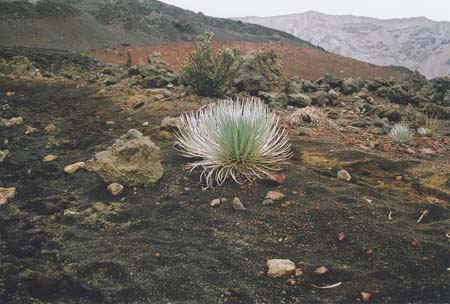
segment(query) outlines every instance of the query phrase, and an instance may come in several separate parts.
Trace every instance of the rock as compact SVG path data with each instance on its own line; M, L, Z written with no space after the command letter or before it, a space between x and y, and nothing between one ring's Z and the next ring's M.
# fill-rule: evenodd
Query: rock
M281 58L273 49L263 49L262 50L256 51L246 56L235 80L235 85L239 93L244 91L256 96L259 91L270 92L284 92L286 84Z
M85 168L86 165L85 162L78 162L73 164L72 164L65 167L64 170L66 173L71 174L72 174L83 168Z
M237 211L246 210L246 209L243 204L240 200L239 198L235 197L232 202L232 205L233 209Z
M412 102L412 96L409 94L408 90L399 84L397 84L387 90L387 92L386 96L390 102L403 104L407 104Z
M328 91L328 98L331 104L333 105L337 105L339 102L339 94L334 90L332 89Z
M109 185L108 184L107 190L114 196L118 196L122 194L124 190L124 186L118 183L113 183Z
M268 199L270 199L274 201L281 200L285 198L285 195L279 192L275 191L270 191L266 194L265 198Z
M27 126L26 130L25 135L28 135L34 133L37 129L30 126Z
M149 137L143 136L142 133L132 128L123 136L116 140L115 144L106 151L99 152L95 155L96 159L93 169L103 180L106 184L117 183L128 186L150 186L157 182L163 175L163 168L161 164L161 160L160 149L151 141Z
M9 122L12 124L10 125L21 125L25 122L24 121L22 117L14 117L10 119L9 118Z
M297 107L303 107L310 106L312 102L312 100L308 95L300 93L296 93L298 94L289 94L288 97L288 104Z
M297 127L296 134L298 136L306 136L311 137L314 133L314 132L311 128L303 127L299 127L298 129Z
M344 170L339 170L337 174L337 178L342 180L351 181L352 177L349 173L348 171Z
M269 206L274 204L274 201L270 199L265 199L262 203L263 206Z
M48 155L46 155L43 159L44 162L48 162L53 161L59 158L58 157L58 156L50 154Z
M287 95L292 95L299 94L303 92L302 86L302 82L300 78L298 76L294 76L287 81L286 87L286 91Z
M286 176L284 174L280 173L273 173L275 174L270 174L265 177L265 181L266 181L272 184L276 185L280 185L286 180Z
M6 204L10 198L14 198L17 194L16 188L4 188L0 187L0 206Z
M0 163L2 163L8 156L9 158L10 152L8 150L0 150Z
M341 92L347 95L350 95L354 93L359 91L361 87L360 85L360 81L356 79L351 78L347 78L342 82L341 87Z
M133 109L135 110L140 108L145 105L145 102L139 99L137 99L132 106Z
M325 274L329 271L325 266L321 266L321 267L316 268L314 272L315 274L320 276Z
M368 302L370 300L371 296L371 294L367 292L361 292L361 298L363 302Z
M227 199L225 198L216 198L218 199L214 199L210 202L210 206L212 207L216 207L219 206L219 205L227 202Z
M291 274L295 271L295 263L290 260L286 259L272 259L267 261L268 270L267 274L269 277L276 278L290 275Z
M320 106L324 106L328 104L330 100L327 92L323 90L321 90L316 92L311 95L312 105Z
M144 127L148 127L149 126L149 122L143 122L142 125Z
M56 128L57 127L53 124L48 124L44 129L44 131L48 133L53 132Z
M177 124L178 117L168 117L170 116L166 117L162 120L160 127L161 130L174 131L178 129Z
M107 120L105 124L109 126L113 125L116 123L114 121L110 120L108 120L108 122Z

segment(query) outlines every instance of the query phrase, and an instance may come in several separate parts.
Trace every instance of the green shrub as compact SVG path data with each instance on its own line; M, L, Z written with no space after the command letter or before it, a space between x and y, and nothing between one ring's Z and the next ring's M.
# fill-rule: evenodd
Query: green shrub
M217 97L221 97L232 87L234 79L242 63L242 59L237 48L224 48L217 50L214 49L211 43L214 33L206 33L199 36L193 51L189 56L187 60L181 67L181 76L184 82L192 87L193 91L200 96Z

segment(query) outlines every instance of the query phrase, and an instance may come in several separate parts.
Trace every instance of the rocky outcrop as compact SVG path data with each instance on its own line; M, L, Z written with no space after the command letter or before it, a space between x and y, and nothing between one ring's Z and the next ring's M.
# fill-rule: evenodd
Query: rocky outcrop
M96 160L93 169L102 179L106 184L119 183L125 186L149 186L157 182L163 176L163 168L161 164L161 160L160 149L150 139L135 129L131 129L113 144L108 150L100 152L95 155Z
M238 73L238 75L235 81L235 86L239 92L247 92L254 96L256 96L260 91L267 92L282 92L285 90L286 82L280 57L274 50L270 49L271 50L263 50L252 53L246 57L244 62Z

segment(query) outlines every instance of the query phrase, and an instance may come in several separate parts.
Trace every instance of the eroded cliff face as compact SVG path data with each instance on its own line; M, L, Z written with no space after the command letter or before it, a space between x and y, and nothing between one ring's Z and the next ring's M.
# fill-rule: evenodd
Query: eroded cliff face
M308 12L306 13L272 17L254 17L236 18L242 21L266 26L285 31L321 47L331 52L380 65L400 65L421 72L429 78L450 75L450 22L436 22L423 17L403 19L382 20L371 18L346 15L342 16L328 15L316 12Z

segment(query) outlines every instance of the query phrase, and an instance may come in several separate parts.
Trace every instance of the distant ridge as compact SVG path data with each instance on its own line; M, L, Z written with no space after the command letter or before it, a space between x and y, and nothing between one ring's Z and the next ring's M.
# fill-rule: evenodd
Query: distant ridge
M450 22L434 21L424 17L419 17L392 19L383 20L369 17L362 17L350 15L329 15L314 11L304 13L270 17L242 17L232 19L252 24L258 24L287 32L321 47L328 51L375 64L380 65L386 65L403 66L420 72L429 78L450 75Z
M215 38L222 41L233 40L238 41L261 42L278 41L308 48L317 48L311 44L287 33L257 25L244 24L238 21L209 17L202 14L186 10L154 0L54 0L28 1L0 0L0 46L19 46L76 50L83 50L99 48L105 48L122 44L141 45L150 45L173 42L189 41L205 31L211 31L216 34Z

